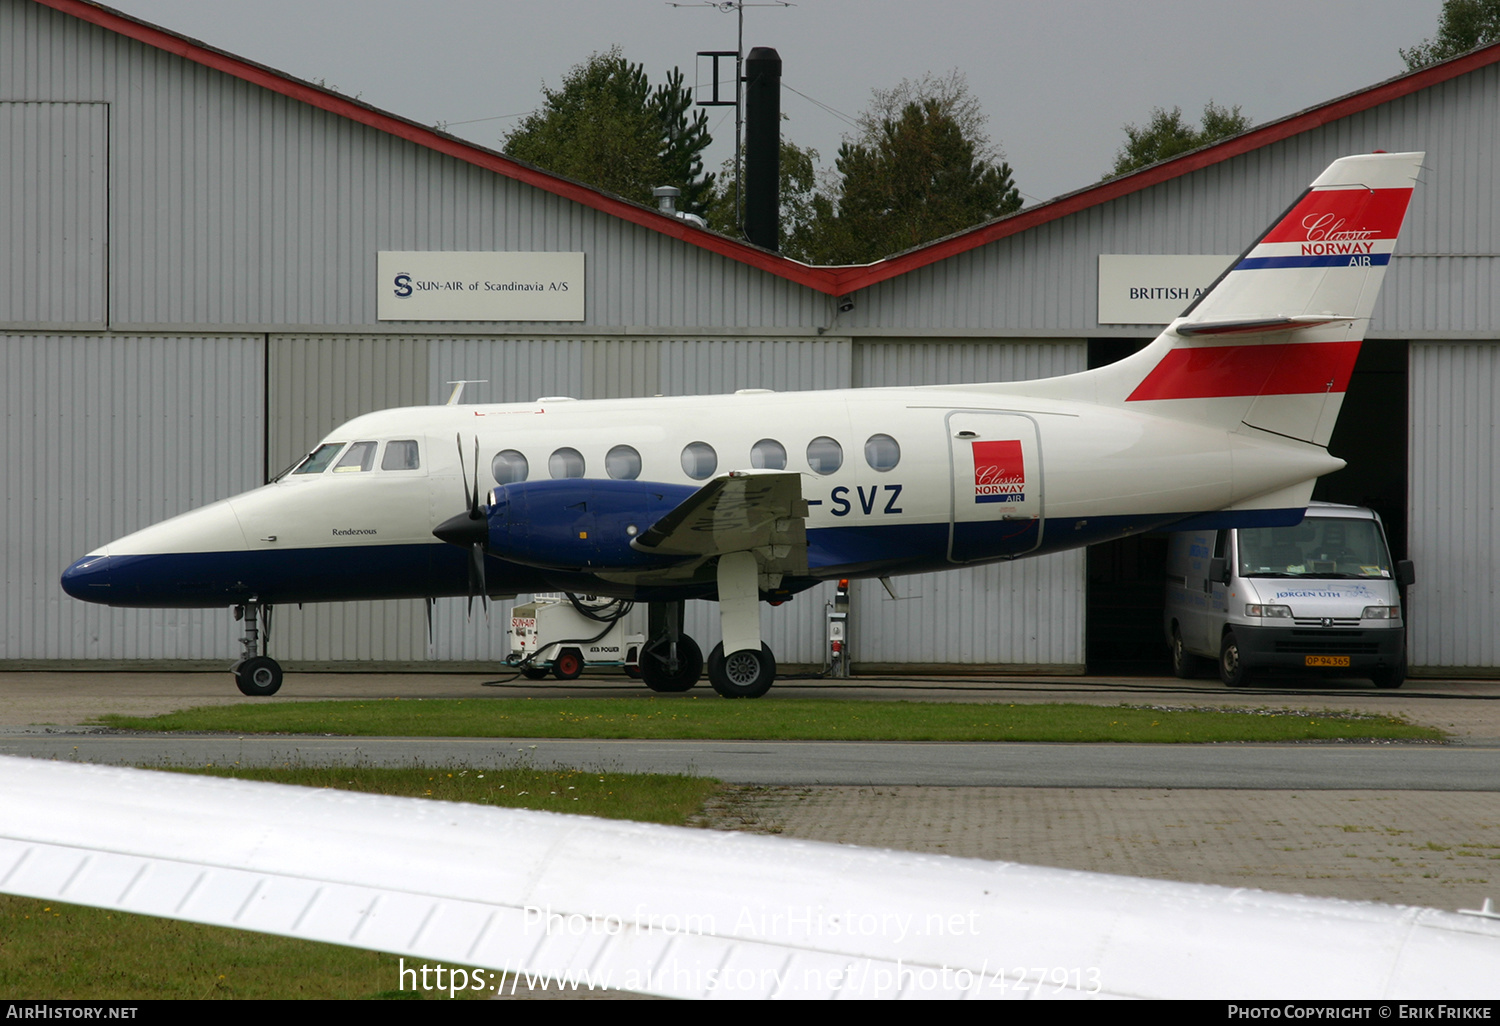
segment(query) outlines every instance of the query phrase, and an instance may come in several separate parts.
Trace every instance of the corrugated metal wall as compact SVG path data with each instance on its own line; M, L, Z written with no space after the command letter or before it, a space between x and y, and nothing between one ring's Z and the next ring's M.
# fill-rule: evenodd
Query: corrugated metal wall
M125 534L261 482L263 386L261 339L242 336L188 337L0 334L0 393L3 397L3 530L3 589L0 600L0 660L228 658L236 650L228 610L122 610L78 602L63 594L57 581L63 569L90 550Z
M586 253L585 323L536 326L545 334L631 327L812 330L827 324L832 300L796 284L317 109L21 0L0 2L0 98L108 104L111 188L111 321L117 327L247 326L296 331L325 326L376 327L376 254L382 250L568 251ZM422 331L472 331L472 325L422 325ZM10 278L9 253L0 249L0 282Z
M854 582L851 598L851 651L854 666L977 664L1023 667L1045 666L1082 672L1084 664L1085 557L1082 549L1013 562L897 579L894 586L901 601L893 601L876 581ZM1024 380L1085 370L1088 349L1082 340L973 342L956 340L857 344L855 370L857 383L870 386Z
M1416 566L1417 583L1407 591L1409 618L1409 664L1418 670L1458 672L1500 668L1497 627L1500 623L1500 440L1500 347L1492 343L1412 344L1410 351L1410 554Z
M104 326L108 197L107 106L101 103L14 102L0 99L0 267L0 324L26 323L39 326Z

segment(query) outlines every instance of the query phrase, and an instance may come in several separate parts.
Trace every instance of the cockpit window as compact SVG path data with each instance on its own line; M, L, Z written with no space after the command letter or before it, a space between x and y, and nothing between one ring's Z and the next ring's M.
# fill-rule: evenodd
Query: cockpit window
M323 443L306 457L292 473L297 474L316 474L324 471L343 447L345 443L341 442Z
M377 442L373 441L360 441L352 443L333 469L333 473L365 472L372 469Z
M386 471L413 470L420 468L418 444L415 440L393 440L388 442L381 462L381 469Z

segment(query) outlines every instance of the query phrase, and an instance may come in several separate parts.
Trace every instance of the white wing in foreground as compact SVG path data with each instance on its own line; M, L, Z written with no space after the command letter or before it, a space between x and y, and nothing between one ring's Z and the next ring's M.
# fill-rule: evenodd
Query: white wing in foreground
M1500 955L1500 922L1424 909L1347 902L531 812L15 758L0 758L0 891L376 949L436 963L545 974L671 997L800 997L1493 998Z

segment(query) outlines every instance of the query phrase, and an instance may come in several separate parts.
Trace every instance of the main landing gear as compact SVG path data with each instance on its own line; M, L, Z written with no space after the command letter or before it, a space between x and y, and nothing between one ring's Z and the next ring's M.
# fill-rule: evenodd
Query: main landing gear
M641 678L651 690L661 693L678 693L687 691L695 686L702 672L703 662L701 650L694 640L681 632L684 601L654 602L648 604L648 638L640 653L639 662Z
M759 698L769 690L776 678L776 661L770 649L760 640L759 573L753 553L739 552L720 556L717 569L721 627L724 642L715 647L707 662L708 677L716 693L727 698ZM641 677L649 688L661 693L684 692L695 686L704 667L701 650L693 639L682 633L684 602L649 602L648 636L639 658Z
M242 693L249 696L270 696L278 692L283 680L283 672L279 663L264 653L263 649L268 643L271 625L272 606L253 600L234 607L235 618L244 622L244 632L240 640L242 647L242 657L230 667L237 686Z
M759 572L754 555L748 551L723 554L719 559L717 569L722 641L709 656L708 677L716 692L725 698L759 698L770 689L776 677L776 663L770 649L762 643L760 631Z

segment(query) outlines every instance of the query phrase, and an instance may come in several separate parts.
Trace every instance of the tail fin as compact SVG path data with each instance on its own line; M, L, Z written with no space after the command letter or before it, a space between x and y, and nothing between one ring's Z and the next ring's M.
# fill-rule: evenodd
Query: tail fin
M1413 190L1424 153L1374 154L1342 157L1325 170L1281 218L1145 351L1095 373L1098 400L1132 404L1160 415L1237 430L1243 426L1325 446L1328 442Z

